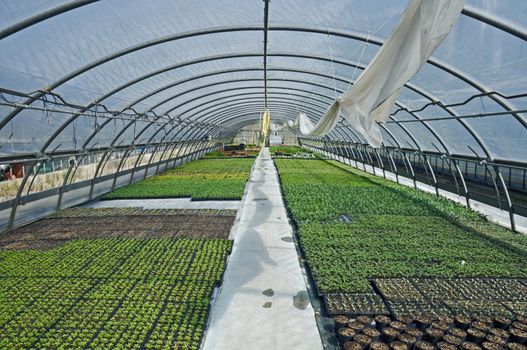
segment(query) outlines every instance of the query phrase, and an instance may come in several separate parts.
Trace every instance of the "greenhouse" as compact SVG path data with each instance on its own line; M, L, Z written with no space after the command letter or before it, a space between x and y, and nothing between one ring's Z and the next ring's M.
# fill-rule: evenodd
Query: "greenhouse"
M527 350L527 2L520 0L253 0L149 1L127 0L0 0L0 349L128 349L229 350L246 349L359 350L498 349Z

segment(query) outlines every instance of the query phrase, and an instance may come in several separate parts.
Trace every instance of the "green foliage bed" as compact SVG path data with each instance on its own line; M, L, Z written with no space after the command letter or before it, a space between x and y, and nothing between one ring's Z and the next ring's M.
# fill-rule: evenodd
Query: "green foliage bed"
M203 159L188 163L175 169L119 189L105 195L103 199L163 198L191 197L198 200L213 199L225 200L230 199L241 199L254 159Z
M308 150L298 146L270 146L269 149L273 157L285 157L306 158L317 158L318 155ZM278 151L281 155L277 156Z
M74 240L58 248L46 251L31 250L14 252L0 252L0 349L12 349L198 349L206 321L211 293L223 274L226 258L232 248L232 242L227 240L169 239L98 239L94 240Z
M320 292L369 292L371 288L368 279L376 277L411 276L430 277L477 276L504 276L527 277L527 237L488 222L474 212L451 201L379 178L333 161L274 159L278 168L287 205L299 227L300 238Z
M277 151L280 151L284 153L289 153L293 154L299 152L309 152L298 146L270 146L269 148L271 153L273 153Z

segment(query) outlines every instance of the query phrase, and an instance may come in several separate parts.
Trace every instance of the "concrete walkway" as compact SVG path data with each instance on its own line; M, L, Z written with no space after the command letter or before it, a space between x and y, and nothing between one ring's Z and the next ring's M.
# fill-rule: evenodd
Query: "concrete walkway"
M239 222L231 233L234 244L233 251L229 260L222 287L213 303L209 325L202 348L208 350L217 350L250 349L259 350L322 349L320 336L316 325L314 311L309 300L304 279L292 237L292 229L289 224L281 195L277 174L270 156L269 149L265 148L257 158L239 216Z

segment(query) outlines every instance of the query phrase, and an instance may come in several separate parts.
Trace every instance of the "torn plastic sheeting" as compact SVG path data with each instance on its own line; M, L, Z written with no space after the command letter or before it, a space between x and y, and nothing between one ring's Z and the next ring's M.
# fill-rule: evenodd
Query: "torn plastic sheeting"
M352 89L338 96L321 120L314 126L305 114L300 114L297 120L301 133L316 136L323 136L330 132L335 126L341 113L354 129L365 137L372 146L379 147L383 139L377 122L386 121L397 99L400 88L414 76L452 29L460 14L464 4L464 0L413 0L409 5L398 25L383 45L366 69L357 80Z

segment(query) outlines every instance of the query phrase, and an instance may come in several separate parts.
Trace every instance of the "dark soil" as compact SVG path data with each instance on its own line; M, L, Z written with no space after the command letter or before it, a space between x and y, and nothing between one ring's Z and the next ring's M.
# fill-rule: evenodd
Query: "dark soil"
M194 238L227 239L235 218L235 212L228 210L226 214L221 211L177 210L142 210L134 208L133 215L123 215L117 210L82 209L77 212L70 211L63 217L57 215L41 220L6 233L0 236L0 250L50 249L59 246L72 239L125 238ZM105 215L110 213L115 215Z

